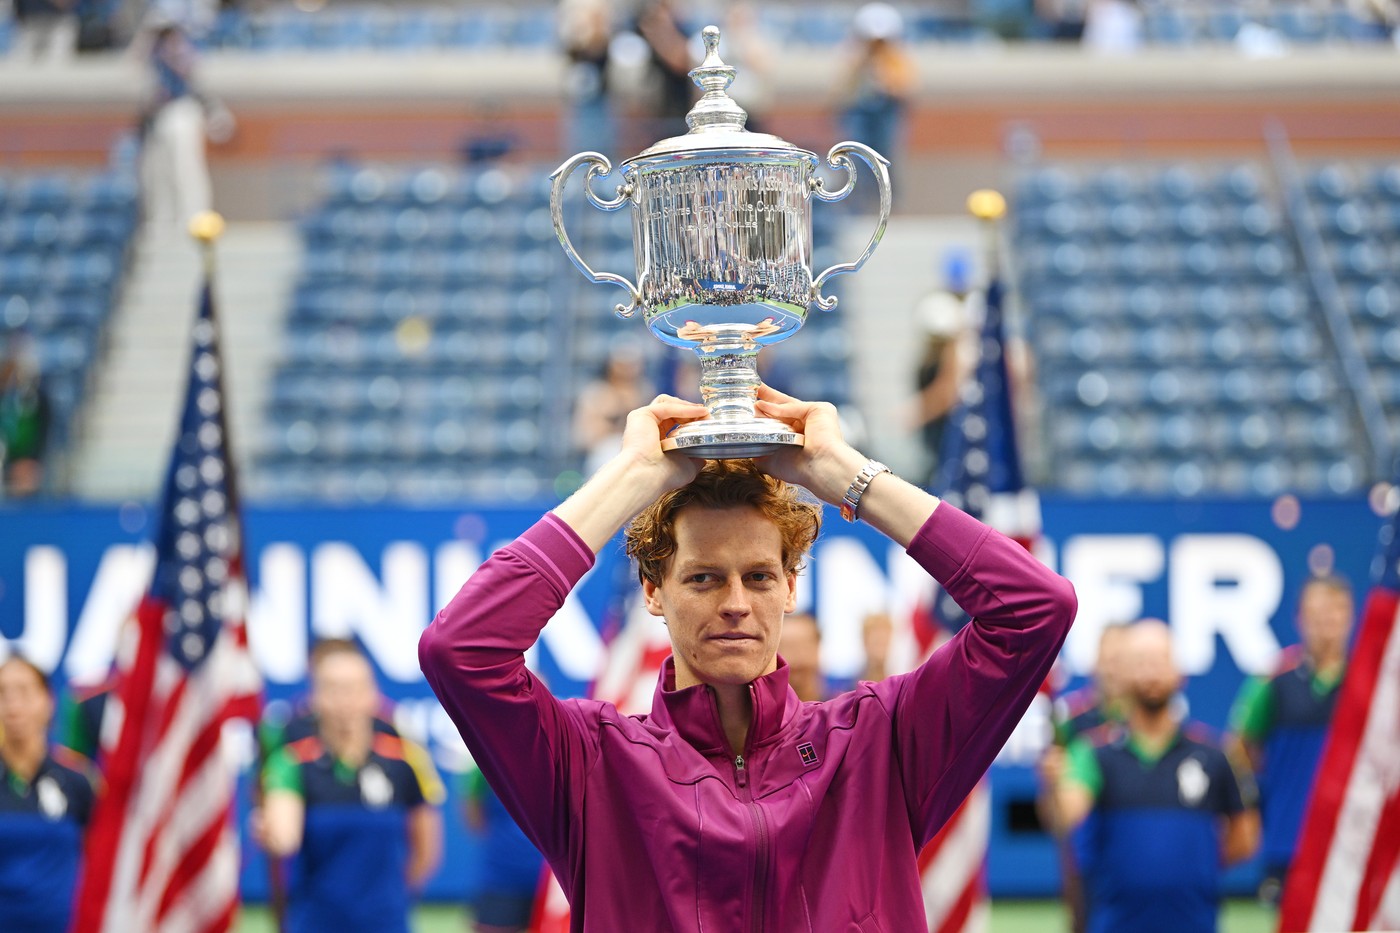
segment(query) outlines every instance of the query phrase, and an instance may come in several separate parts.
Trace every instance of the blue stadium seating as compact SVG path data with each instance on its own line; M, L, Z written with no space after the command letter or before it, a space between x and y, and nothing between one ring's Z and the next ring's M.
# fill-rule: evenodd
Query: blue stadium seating
M569 436L573 397L596 374L616 340L631 336L649 356L652 381L662 385L678 354L645 335L641 320L620 321L612 314L616 291L590 284L573 269L557 244L548 207L548 167L399 167L337 163L325 172L320 205L300 221L306 257L291 299L280 366L272 384L250 490L267 498L438 500L476 496L493 501L543 496L581 462ZM797 339L787 342L772 380L800 393L842 402L849 398L848 342L840 332L840 315L817 312ZM602 214L580 200L569 219L575 243L597 268L630 272L635 266L628 213ZM824 215L814 225L817 265L828 264L833 221Z
M90 366L100 346L105 321L117 298L137 217L137 192L134 178L126 172L113 170L84 174L53 172L8 172L0 174L0 350L21 336L27 338L38 362L52 411L50 454L61 459L70 440L74 416L82 402Z
M1030 172L1017 184L1015 253L1045 409L1049 485L1084 494L1270 494L1285 490L1338 494L1354 492L1368 482L1363 437L1346 401L1334 352L1271 183L1260 167L1248 163L1220 166L1181 164L1152 169L1122 165L1073 171L1053 165ZM1386 285L1362 276L1377 274L1392 259L1387 247L1368 242L1369 252L1342 245L1336 261L1354 271L1352 289L1381 327L1389 327L1396 297ZM1346 203L1357 184L1347 170L1317 172L1310 189L1330 204Z

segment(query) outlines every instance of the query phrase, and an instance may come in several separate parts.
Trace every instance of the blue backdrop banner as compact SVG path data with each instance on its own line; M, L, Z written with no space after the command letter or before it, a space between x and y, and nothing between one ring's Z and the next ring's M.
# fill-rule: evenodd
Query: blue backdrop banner
M1073 688L1091 668L1101 626L1151 615L1171 624L1193 716L1221 728L1244 675L1269 671L1281 647L1296 641L1293 617L1299 587L1311 572L1334 569L1364 588L1381 518L1362 500L1303 500L1110 501L1044 498L1042 558L1075 581L1082 608L1063 657L1063 681ZM514 537L541 514L538 508L404 508L250 507L245 514L250 583L249 642L265 677L268 701L293 700L304 692L307 645L318 636L350 636L366 646L403 730L426 745L453 789L446 860L426 893L429 898L460 899L473 885L480 854L456 810L456 777L470 764L464 747L418 671L417 634L491 550ZM146 543L151 515L145 507L46 505L0 508L0 637L53 673L56 687L101 681L109 668L119 628L148 582L154 554ZM889 612L899 627L931 592L931 584L901 551L863 525L848 525L831 512L800 587L799 602L821 620L823 665L832 679L852 678L862 667L860 625L868 612ZM1058 890L1053 847L1033 823L1033 763L1048 735L1047 709L1038 706L1027 717L993 770L994 820L989 879L994 895L1040 895ZM606 640L616 630L636 580L613 545L549 627L531 661L560 695L583 695L606 655ZM245 892L253 899L266 894L265 867L250 846L244 870ZM1252 868L1230 875L1235 890L1249 886Z

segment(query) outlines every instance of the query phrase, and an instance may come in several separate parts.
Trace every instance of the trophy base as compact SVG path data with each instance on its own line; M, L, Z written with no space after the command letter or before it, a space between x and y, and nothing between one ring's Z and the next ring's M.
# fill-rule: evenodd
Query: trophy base
M678 450L691 457L699 459L745 459L758 457L805 445L805 437L783 422L771 419L755 419L746 421L722 422L703 420L682 425L662 441L662 449L666 451Z

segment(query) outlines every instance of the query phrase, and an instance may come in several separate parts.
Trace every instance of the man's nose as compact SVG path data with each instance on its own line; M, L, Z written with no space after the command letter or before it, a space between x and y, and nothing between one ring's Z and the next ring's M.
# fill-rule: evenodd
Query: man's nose
M720 610L727 615L746 615L750 608L750 596L742 578L737 576L727 581L724 591Z

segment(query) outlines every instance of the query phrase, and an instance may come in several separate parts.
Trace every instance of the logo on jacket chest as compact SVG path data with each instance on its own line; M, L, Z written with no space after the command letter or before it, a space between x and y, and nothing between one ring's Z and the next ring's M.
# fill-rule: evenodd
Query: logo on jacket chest
M810 768L818 765L820 760L817 752L813 744L809 742L805 742L797 745L797 751L801 761L804 766Z

